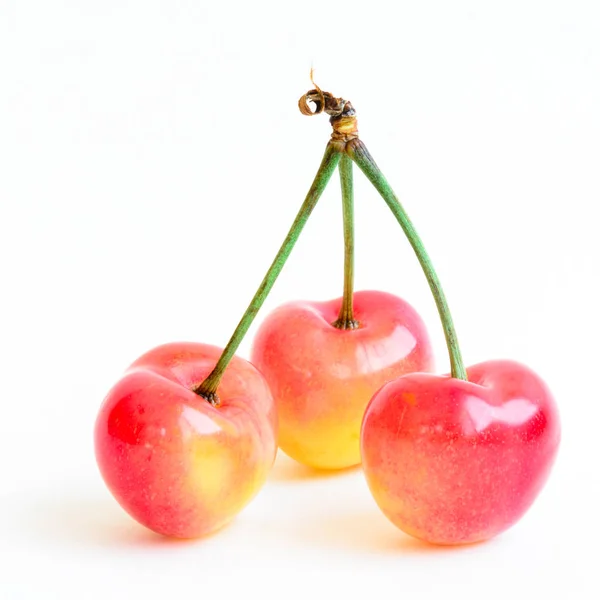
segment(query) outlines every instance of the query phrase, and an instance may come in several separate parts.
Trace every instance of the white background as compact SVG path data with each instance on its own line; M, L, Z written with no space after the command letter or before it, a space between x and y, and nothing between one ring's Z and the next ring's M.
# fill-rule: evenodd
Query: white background
M600 8L595 0L471 2L268 2L0 0L0 372L0 599L264 597L529 598L558 597L584 599L600 597L597 573L600 498L598 361L600 350L597 211L600 194ZM225 344L303 201L331 130L325 117L301 117L295 102L308 89L311 64L320 87L352 100L358 112L361 136L404 203L424 239L446 289L467 364L502 356L526 362L545 378L559 402L563 424L563 442L552 477L531 511L515 528L489 543L461 549L434 549L413 541L387 522L370 497L360 471L316 477L281 456L266 487L229 528L201 542L172 542L152 535L127 517L104 488L93 458L92 427L102 397L133 358L159 343L183 339ZM394 219L369 185L356 174L357 288L385 289L408 299L428 322L442 372L449 370L441 330L424 278ZM337 177L324 195L258 319L280 303L294 298L327 299L340 295L342 282L341 210ZM249 337L239 351L248 354Z

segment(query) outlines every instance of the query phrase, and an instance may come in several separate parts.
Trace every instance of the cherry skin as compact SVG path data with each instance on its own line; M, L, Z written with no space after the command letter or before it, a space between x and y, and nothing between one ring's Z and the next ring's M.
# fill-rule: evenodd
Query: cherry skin
M208 375L221 353L218 347L195 343L173 343L157 347L137 359L109 392L102 405L95 424L95 449L97 462L106 484L120 505L136 520L157 533L180 538L194 538L213 532L229 522L250 500L264 483L275 458L277 425L273 400L266 381L251 364L235 356L224 374L218 391L221 404L217 408L191 390Z
M326 302L299 301L286 304L276 309L264 320L255 337L251 353L251 361L263 374L268 382L276 402L279 419L279 447L295 460L313 467L335 469L352 466L360 463L359 434L364 411L374 392L386 382L411 371L427 371L433 368L432 350L424 324L414 309L402 299L387 293L376 291L361 291L354 294L354 317L360 324L359 329L341 330L332 325L338 317L342 302L341 298Z
M468 381L426 374L410 374L385 385L375 394L365 413L361 434L361 450L364 471L372 494L384 514L404 532L431 543L452 545L482 541L493 537L516 523L529 508L547 480L559 446L560 426L558 411L550 391L542 380L527 367L511 361L489 361L467 368Z

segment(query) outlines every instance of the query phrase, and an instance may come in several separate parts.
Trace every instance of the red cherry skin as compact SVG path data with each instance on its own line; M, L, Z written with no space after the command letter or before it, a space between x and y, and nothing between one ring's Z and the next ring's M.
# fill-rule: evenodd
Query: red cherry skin
M362 418L366 407L374 392L386 382L411 371L427 371L433 368L432 350L425 326L418 314L407 302L391 294L377 291L360 291L353 294L354 316L361 326L353 330L340 330L332 325L338 317L342 302L341 298L326 302L295 301L281 306L266 317L256 334L251 353L251 361L263 374L268 382L276 402L279 419L279 446L291 457L312 467L335 469L352 466L360 462L359 437Z
M218 392L221 404L215 407L192 391L192 387L202 382L214 366L221 352L217 347L195 343L173 343L157 347L137 359L109 392L100 409L95 426L95 450L98 466L106 484L120 505L136 520L157 533L180 538L194 538L213 532L227 523L249 502L265 481L276 454L276 414L271 393L265 380L251 364L235 356L224 373Z
M382 511L400 529L413 536L435 544L463 544L490 539L515 524L531 506L549 476L560 443L560 422L556 404L546 384L529 368L512 361L489 361L467 368L468 382L445 376L410 374L385 385L374 396L366 410L361 431L361 452L364 470L370 490Z

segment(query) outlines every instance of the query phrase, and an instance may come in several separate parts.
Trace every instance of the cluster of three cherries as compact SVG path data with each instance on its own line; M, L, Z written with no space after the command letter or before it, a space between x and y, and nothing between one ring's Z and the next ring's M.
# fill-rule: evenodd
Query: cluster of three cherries
M198 343L171 343L153 349L135 361L105 397L95 425L95 456L106 484L122 507L141 524L163 535L186 538L205 535L228 523L264 485L279 447L301 463L322 469L340 469L361 463L372 494L385 516L409 535L437 544L464 544L488 539L510 527L527 511L547 479L561 440L557 407L545 383L527 367L512 361L487 361L465 370L447 303L435 271L419 237L399 201L358 136L355 112L351 103L315 88L299 99L302 114L328 113L333 130L323 160L303 205L263 281L225 349ZM353 292L353 162L362 170L389 206L411 244L427 278L441 318L451 362L450 376L432 375L432 352L425 326L416 311L402 299L380 291ZM234 354L272 287L307 220L336 167L340 174L343 201L345 253L343 298L323 303L295 302L279 307L267 317L256 334L249 363Z

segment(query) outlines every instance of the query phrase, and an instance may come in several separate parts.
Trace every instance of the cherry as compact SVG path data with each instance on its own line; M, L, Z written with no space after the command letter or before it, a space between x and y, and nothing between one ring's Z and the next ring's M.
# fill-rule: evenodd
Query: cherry
M436 544L460 544L480 541L493 537L518 521L532 504L548 477L559 446L560 428L557 407L548 388L536 374L525 366L509 361L489 361L467 368L468 381L449 377L424 374L409 374L383 386L368 404L362 427L361 448L364 471L371 491L380 508L393 523L408 534Z
M275 458L277 421L272 396L264 379L250 363L238 357L233 358L220 383L218 400L208 401L197 393L197 388L214 366L221 353L220 348L198 343L172 343L155 348L137 359L108 393L98 414L95 427L95 453L100 470L106 484L119 503L133 518L157 533L180 538L198 537L216 530L231 520L250 500L264 483Z
M405 373L432 369L432 354L428 336L421 318L409 304L394 295L376 291L361 291L353 295L353 316L360 324L355 330L339 329L334 324L343 304L342 298L326 302L292 302L279 307L269 315L258 330L252 347L251 360L266 378L276 401L279 420L279 445L288 455L302 463L319 468L342 468L360 463L359 439L361 423L365 409L373 393L386 382Z

